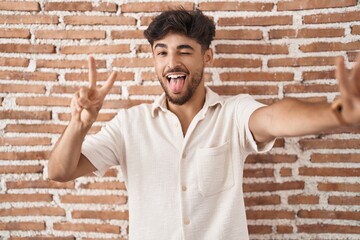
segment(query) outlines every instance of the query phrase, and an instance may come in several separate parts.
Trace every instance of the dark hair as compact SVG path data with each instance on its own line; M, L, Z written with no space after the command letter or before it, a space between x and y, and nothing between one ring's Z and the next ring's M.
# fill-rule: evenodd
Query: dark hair
M215 25L213 21L208 17L203 14L201 10L188 11L182 8L174 10L170 10L163 12L155 18L144 32L144 34L147 39L152 47L154 41L162 39L167 33L172 32L182 34L196 41L201 45L203 50L208 49L215 34Z

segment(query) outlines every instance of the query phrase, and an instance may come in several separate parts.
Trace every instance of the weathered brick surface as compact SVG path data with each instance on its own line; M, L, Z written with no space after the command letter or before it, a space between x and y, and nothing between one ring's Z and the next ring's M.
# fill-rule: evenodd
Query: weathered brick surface
M213 43L214 61L204 72L205 83L221 95L251 94L262 103L271 104L284 97L296 97L310 103L331 102L338 94L334 64L336 56L344 56L347 69L352 67L360 51L360 6L358 0L346 0L212 1L208 0L194 1L42 1L38 0L22 1L1 1L0 4L0 190L0 238L15 240L63 239L67 240L128 239L128 196L120 168L110 168L102 179L93 174L63 184L47 180L47 161L51 150L71 118L69 104L72 96L81 86L88 86L87 55L93 55L96 60L98 86L102 85L112 71L117 71L117 78L90 133L94 134L121 109L152 102L162 91L153 68L152 50L142 32L159 12L182 5L186 9L200 8L216 22L217 30ZM317 135L293 138L280 138L276 140L273 151L265 154L252 154L247 158L243 172L246 210L249 219L248 224L251 239L359 239L360 173L359 135L360 127L328 129Z

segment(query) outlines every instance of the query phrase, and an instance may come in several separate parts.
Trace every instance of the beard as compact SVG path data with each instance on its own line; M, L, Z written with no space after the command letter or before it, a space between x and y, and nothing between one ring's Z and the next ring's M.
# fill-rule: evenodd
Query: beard
M188 81L188 84L186 88L184 93L179 96L171 96L168 89L166 84L158 78L161 85L165 93L167 100L172 103L176 105L182 105L189 101L191 99L200 83L201 83L203 76L203 69L202 71L196 72L192 78L191 79L187 79L184 81Z

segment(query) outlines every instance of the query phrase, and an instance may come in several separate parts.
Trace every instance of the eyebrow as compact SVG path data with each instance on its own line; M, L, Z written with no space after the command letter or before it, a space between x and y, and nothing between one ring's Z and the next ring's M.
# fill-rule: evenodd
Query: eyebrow
M195 49L191 46L187 44L183 44L178 46L177 47L178 50L185 49L189 49L193 50ZM161 43L157 43L154 47L154 49L159 48L157 47L162 48L166 48L167 50L168 46L165 44Z

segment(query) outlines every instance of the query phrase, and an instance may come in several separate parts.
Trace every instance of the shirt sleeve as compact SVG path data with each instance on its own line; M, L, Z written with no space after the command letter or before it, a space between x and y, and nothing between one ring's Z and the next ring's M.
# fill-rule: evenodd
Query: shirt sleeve
M250 130L249 125L249 120L252 113L257 109L266 105L256 101L249 95L242 95L238 97L238 98L235 116L236 116L237 125L238 127L241 146L247 153L247 154L252 153L263 153L269 151L273 146L276 139L274 139L268 142L264 143L260 145L256 142Z
M120 117L118 113L112 120L108 122L106 126L101 129L101 131L96 134L87 136L83 142L81 151L83 155L87 157L97 170L97 171L94 173L102 177L108 169L113 166L119 165L122 151L122 137L120 125Z

